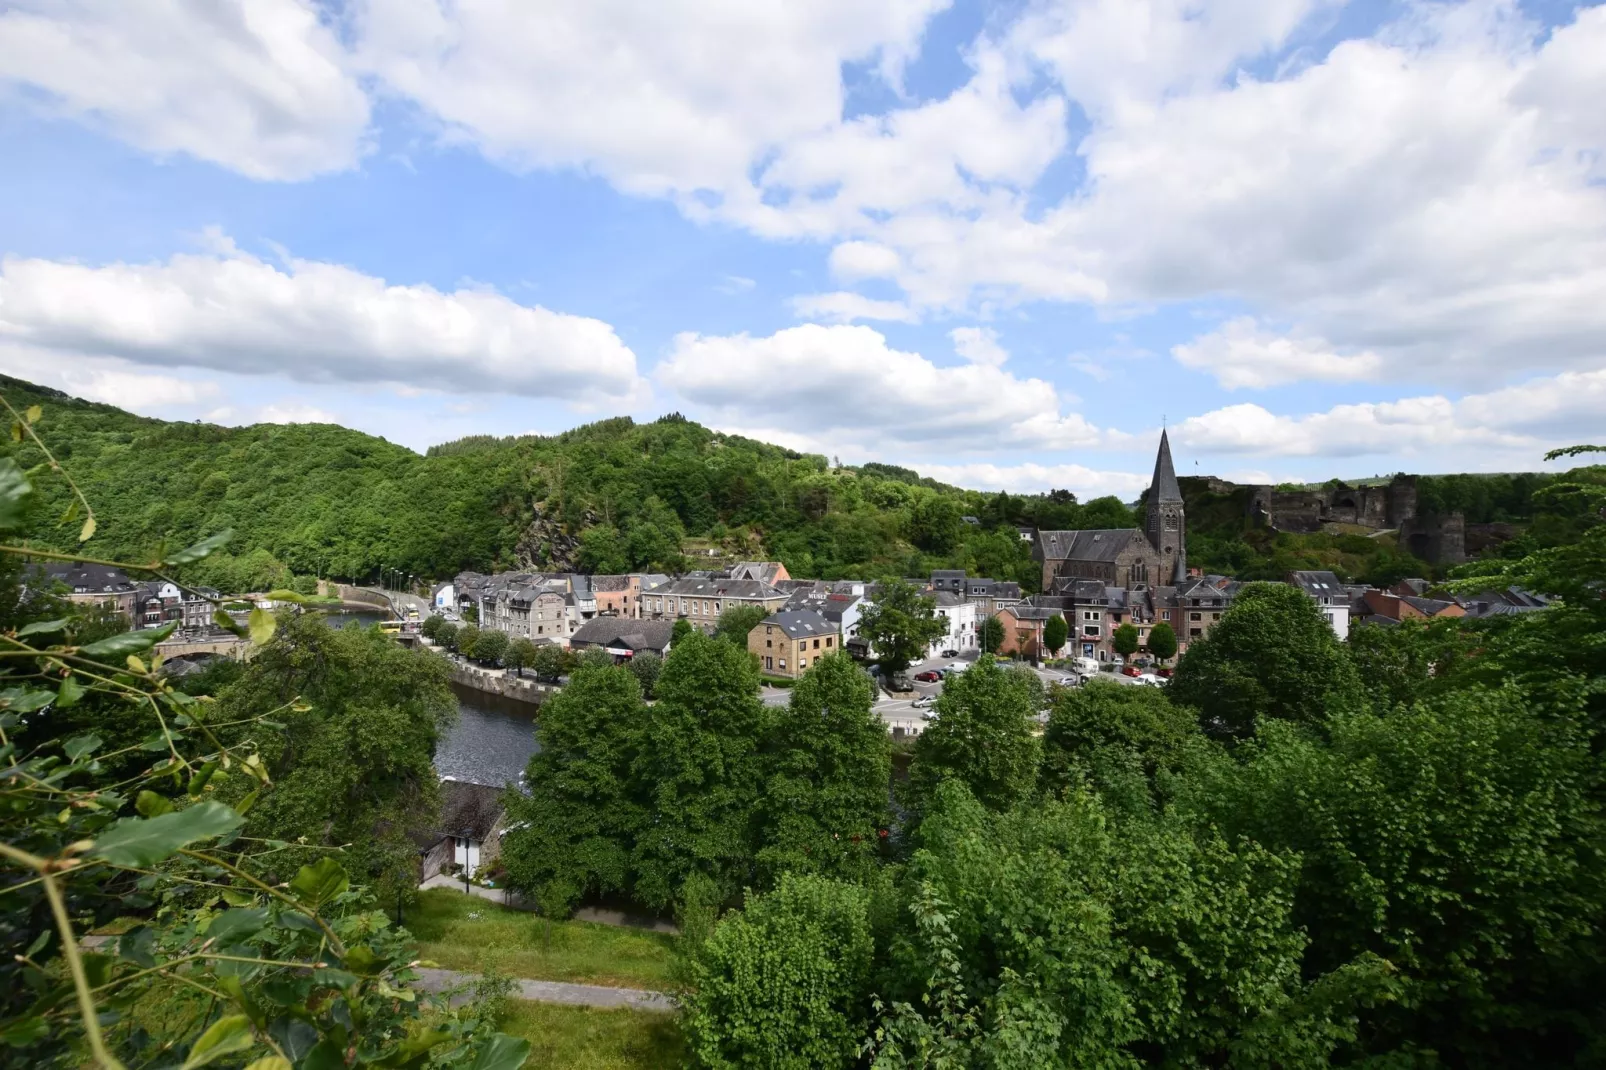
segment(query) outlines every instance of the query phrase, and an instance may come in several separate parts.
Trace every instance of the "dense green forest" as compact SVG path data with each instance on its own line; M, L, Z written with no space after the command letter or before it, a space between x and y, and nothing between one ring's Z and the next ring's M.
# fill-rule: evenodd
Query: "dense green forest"
M227 550L191 568L186 578L230 590L262 590L314 576L373 582L382 568L423 580L446 578L463 569L552 568L599 572L696 567L685 551L712 549L726 558L779 559L798 577L925 576L932 568L958 568L1035 588L1039 574L1015 528L1131 527L1143 518L1112 496L1081 503L1068 490L1028 496L968 491L923 478L910 469L874 463L853 467L708 429L673 414L645 426L624 418L601 421L554 436L472 437L431 448L425 456L370 435L332 425L257 425L236 428L148 419L3 376L0 385L15 408L43 407L37 431L79 481L95 507L105 553L138 559L229 527L237 533ZM1357 535L1295 535L1254 528L1238 503L1213 500L1199 480L1182 480L1188 500L1190 564L1244 578L1279 578L1291 568L1332 568L1346 578L1385 583L1432 570L1384 541ZM1468 519L1525 519L1542 476L1423 477L1423 501L1467 511ZM64 484L41 485L27 535L44 545L65 548L75 529L56 523L71 503ZM32 443L7 442L0 451L28 469L40 459Z
M552 566L604 572L637 568L680 569L688 539L736 555L782 559L797 576L916 574L944 566L1029 583L1036 571L1012 523L1054 527L1131 525L1132 513L1114 497L1080 504L1068 491L1020 498L961 490L892 466L834 467L824 458L715 432L673 415L642 426L626 418L603 421L551 437L469 438L432 448L425 457L373 436L331 425L259 425L237 428L153 420L8 378L0 383L14 407L43 406L38 433L78 478L96 509L106 553L138 558L228 527L237 531L229 553L215 555L196 569L194 579L237 591L285 584L293 574L371 581L382 566L422 578L448 577L460 570ZM66 546L74 531L55 522L71 501L64 485L42 485L28 534L46 545ZM28 468L39 459L31 443L8 443L1 452Z

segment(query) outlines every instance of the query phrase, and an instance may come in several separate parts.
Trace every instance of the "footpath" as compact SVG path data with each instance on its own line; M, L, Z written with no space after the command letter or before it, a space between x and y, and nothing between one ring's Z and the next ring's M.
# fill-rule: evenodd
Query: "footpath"
M523 1000L610 1009L629 1009L664 1013L676 1011L677 1005L672 996L655 991L571 983L515 979L515 997ZM474 974L444 969L419 967L416 972L420 975L419 988L436 993L475 982L479 978Z
M663 919L599 907L583 907L573 911L573 919L618 927L632 928L678 936L679 927ZM420 890L440 888L471 895L510 909L531 912L538 910L535 905L526 901L517 893L505 888L492 889L469 883L466 889L463 881L440 873L428 878L419 885Z

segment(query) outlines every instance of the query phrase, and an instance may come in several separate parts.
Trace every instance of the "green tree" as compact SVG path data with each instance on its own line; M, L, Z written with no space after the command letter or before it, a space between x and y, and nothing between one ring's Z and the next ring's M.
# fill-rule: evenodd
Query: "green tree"
M745 880L752 858L751 825L763 778L760 746L771 717L759 698L759 675L747 651L694 631L673 647L657 684L658 699L649 709L646 742L637 760L634 776L638 801L646 813L633 857L636 896L645 904L659 909L674 902L686 880L697 874L712 881L720 902L732 898Z
M680 617L673 623L671 635L671 647L680 643L688 636L694 632L694 628L686 618Z
M657 654L648 651L636 653L625 665L636 678L645 697L650 699L656 697L656 685L663 668L663 659Z
M579 667L565 687L543 703L536 733L541 749L529 760L523 792L507 792L509 834L504 837L503 859L511 885L536 896L562 914L583 895L622 891L628 888L630 854L641 825L641 811L631 791L632 768L641 752L647 717L635 676L620 667Z
M869 642L881 666L889 674L901 673L914 661L924 657L932 643L947 633L947 622L935 614L935 600L923 596L911 585L900 580L884 583L872 602L862 610L858 634Z
M528 638L520 637L510 642L503 658L506 667L515 671L518 676L522 677L523 670L534 665L537 648Z
M1130 659L1139 648L1139 634L1135 625L1128 621L1118 626L1112 634L1112 646L1115 652L1125 659Z
M1583 695L1574 690L1571 709L1531 710L1522 691L1507 684L1497 690L1473 687L1386 712L1350 714L1330 720L1325 741L1285 723L1270 722L1243 760L1206 751L1182 786L1179 808L1238 842L1255 842L1300 862L1293 918L1310 939L1305 968L1320 971L1372 952L1397 969L1398 997L1364 1014L1365 1056L1415 1051L1448 1065L1509 1066L1542 1052L1556 1065L1569 1065L1602 1044L1598 992L1603 976L1596 925L1606 914L1606 870L1595 762L1583 724Z
M256 729L272 784L262 787L245 825L249 835L324 848L343 846L345 865L363 880L379 880L387 888L415 886L416 850L406 834L434 825L438 778L431 762L440 733L455 720L457 705L448 685L449 668L441 659L417 657L375 628L330 629L319 616L284 614L273 641L252 659L241 678L218 697L216 720L226 722L262 717L284 725L270 733ZM316 862L325 853L291 847L282 853L285 866ZM225 798L249 786L236 779Z
M432 615L425 618L420 627L420 634L433 642L438 642L442 627L447 623L444 618L437 615Z
M979 645L983 653L996 654L1004 642L1004 628L1002 623L996 616L988 616L979 624Z
M1187 745L1200 736L1196 712L1173 704L1162 689L1121 686L1112 681L1093 679L1080 688L1057 689L1042 742L1041 788L1053 795L1086 781L1113 788L1125 769L1141 770L1147 780L1161 769L1174 770L1180 765Z
M713 1068L816 1068L856 1066L859 1043L865 1032L874 943L869 922L869 895L861 887L812 876L788 873L772 893L748 895L744 910L727 915L700 948L687 1001L687 1033L692 1052L701 1066Z
M1166 818L1122 819L1085 791L995 814L979 803L957 779L942 783L920 828L902 892L908 924L895 939L882 992L889 1002L872 1035L875 1067L1229 1065L1324 1068L1356 1031L1350 1019L1355 1004L1379 991L1386 967L1369 958L1306 982L1301 973L1304 937L1289 919L1294 865L1251 843L1237 845Z
M478 644L482 633L479 627L472 623L464 623L458 629L455 646L458 653L467 658L472 659L478 657Z
M1158 621L1150 630L1146 645L1150 654L1163 664L1175 656L1179 646L1176 633L1168 621Z
M917 739L907 787L908 802L917 810L922 810L942 780L959 779L977 799L992 809L1005 809L1029 795L1035 786L1040 749L1030 727L1037 712L1033 692L1021 675L1004 669L994 658L983 654L969 670L949 677L935 706L937 717Z
M497 665L509 648L510 640L505 632L487 629L481 632L474 644L474 655L477 660L493 665Z
M1267 717L1316 726L1324 724L1329 714L1362 706L1361 685L1348 655L1313 601L1290 584L1254 583L1244 586L1233 605L1204 637L1193 641L1179 663L1169 691L1173 700L1198 709L1207 733L1232 739L1250 736Z
M1060 650L1064 647L1068 637L1068 626L1063 615L1056 613L1045 624L1043 636L1043 644L1052 656L1058 656Z
M451 622L445 622L437 629L436 642L443 648L449 650L456 650L460 631L459 625Z
M761 605L742 605L738 604L725 609L719 616L714 633L716 637L721 638L738 646L745 650L747 646L748 636L752 629L768 618L770 612Z
M565 669L565 651L555 643L546 643L535 646L535 651L529 663L530 667L538 679L550 682L557 681Z
M879 831L887 825L887 791L891 776L890 744L886 727L873 710L874 688L869 678L847 654L833 653L816 659L791 692L788 712L777 720L767 744L767 777L760 807L757 861L769 884L782 871L813 872L849 879L863 879L872 868Z
M959 507L952 499L934 494L919 497L911 510L910 523L910 539L916 546L933 554L948 554L958 545L964 527Z

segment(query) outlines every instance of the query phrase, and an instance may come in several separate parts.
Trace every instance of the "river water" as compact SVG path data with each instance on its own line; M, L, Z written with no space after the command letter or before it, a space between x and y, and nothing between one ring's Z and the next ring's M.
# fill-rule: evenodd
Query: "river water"
M538 750L535 735L535 706L453 683L452 688L458 703L458 720L437 745L435 765L439 774L460 780L499 787L508 782L519 783L530 757ZM330 613L327 618L331 627L343 627L351 623L369 625L385 619L385 614L360 611Z

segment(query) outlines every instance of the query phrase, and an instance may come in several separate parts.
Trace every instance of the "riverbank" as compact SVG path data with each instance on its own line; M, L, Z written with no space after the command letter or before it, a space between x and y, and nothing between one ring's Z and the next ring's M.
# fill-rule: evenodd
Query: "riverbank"
M560 689L557 685L540 683L531 678L512 675L503 670L486 669L477 666L454 663L451 678L454 683L477 690L537 706Z

